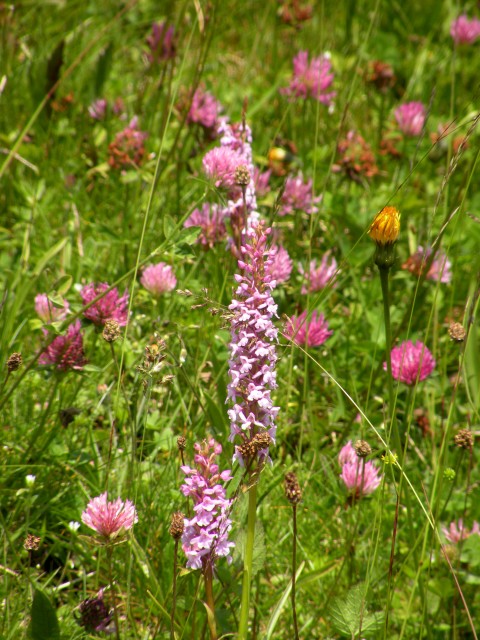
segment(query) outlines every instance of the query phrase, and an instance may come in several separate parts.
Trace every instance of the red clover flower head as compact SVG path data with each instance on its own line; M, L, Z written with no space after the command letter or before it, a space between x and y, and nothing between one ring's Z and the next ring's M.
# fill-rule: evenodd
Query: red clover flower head
M205 569L214 565L217 557L227 557L227 561L231 562L230 553L235 544L227 539L231 526L229 515L232 500L227 499L224 484L231 479L231 470L226 470L220 473L216 458L223 451L221 446L212 438L208 441L194 445L196 453L194 457L195 469L185 465L181 467L186 477L181 487L182 492L186 497L191 497L194 503L194 517L184 519L184 532L182 536L182 546L187 558L187 567L195 569Z
M446 284L450 283L452 279L451 264L445 253L440 250L436 253L426 276L426 279ZM425 269L426 263L431 255L433 250L429 247L425 248L419 245L415 253L407 259L407 261L402 265L402 269L406 269L416 276L421 276Z
M280 200L280 207L278 213L279 216L284 216L292 213L296 210L301 210L308 214L313 214L319 210L315 205L321 201L321 196L313 197L313 183L311 179L304 181L301 173L295 177L288 177L286 181L284 190Z
M80 616L77 620L79 625L83 627L89 632L98 632L113 633L112 625L113 621L113 612L109 610L104 601L103 596L103 589L100 589L96 597L83 600L79 607Z
M338 458L339 464L342 466L346 464L352 464L357 462L358 458L356 451L350 440L344 445L340 451Z
M311 315L309 320L307 320L307 309L298 316L292 316L285 325L285 336L290 339L298 345L304 347L313 347L320 346L334 333L328 329L328 324L323 314L314 311Z
M35 298L35 310L40 319L47 323L64 320L69 312L69 303L65 300L62 301L62 306L56 306L51 302L46 294L38 294Z
M128 317L128 306L129 296L127 290L121 297L117 288L113 288L84 312L84 316L95 324L101 326L105 324L106 320L112 319L117 321L120 326L126 326ZM102 283L98 284L90 283L82 288L80 294L82 299L83 305L86 305L111 286L107 283Z
M217 130L219 115L222 110L222 106L210 92L206 91L201 84L196 90L192 98L191 105L186 120L187 124L197 124L213 133Z
M140 281L144 288L154 296L160 296L165 293L171 291L175 288L177 281L171 266L161 262L156 264L148 266L144 269Z
M480 535L480 527L478 522L474 521L471 529L470 530L465 527L463 523L463 519L459 518L458 523L454 521L450 523L449 527L443 526L442 530L445 536L445 537L449 542L453 544L457 544L461 541L466 539L472 535Z
M235 186L235 175L237 167L243 164L242 157L238 152L226 147L216 147L207 152L202 161L204 170L208 178L212 180L217 188L223 187L228 189Z
M112 502L108 502L107 497L107 491L99 496L90 500L85 511L81 515L82 522L95 531L107 542L111 541L123 534L132 527L138 520L137 512L133 503L127 499L124 503L120 498Z
M450 29L450 33L456 45L463 44L471 44L477 40L480 36L480 21L476 18L469 19L465 14L462 14L452 22Z
M348 441L346 445L341 450L338 457L339 464L342 466L342 472L340 476L347 489L348 493L358 499L364 496L371 494L379 485L381 481L381 476L376 466L371 461L365 462L364 458L359 457L351 441Z
M109 154L108 163L112 168L125 170L125 169L137 167L142 163L145 153L144 141L148 137L148 133L138 130L138 119L135 115L125 129L117 133L114 140L109 146Z
M328 106L332 105L336 92L328 91L333 82L334 75L331 71L331 62L328 53L318 57L313 57L309 63L309 55L307 51L301 51L293 58L293 75L288 87L280 90L282 94L286 95L292 99L299 98L305 99L311 97Z
M374 492L376 488L380 485L381 477L377 468L371 461L367 462L363 459L357 457L356 461L344 463L340 476L349 494L358 499Z
M91 118L98 121L105 119L108 104L105 99L96 99L88 108L88 112Z
M79 320L77 320L69 326L65 335L57 336L46 348L44 352L40 355L39 364L44 365L54 365L59 371L76 370L81 370L86 363L83 347L83 336L81 332L81 325Z
M175 57L174 27L171 24L168 28L165 22L161 23L152 23L152 33L148 36L146 41L149 49L148 59L150 63L158 62L170 59Z
M277 387L275 366L277 358L275 347L278 332L271 319L276 316L277 308L272 296L272 291L275 285L274 279L270 274L272 256L267 247L267 239L271 229L264 230L263 225L254 223L243 235L241 249L241 256L238 262L240 273L235 276L238 286L230 307L231 338L230 347L228 397L231 407L228 412L231 425L230 441L240 438L242 445L250 443L257 435L268 434L273 442L276 434L275 420L279 409L273 406L271 391ZM240 446L236 446L234 457L241 465L245 464L240 450ZM258 452L258 459L261 463L268 455L268 446Z
M336 274L338 266L336 261L329 251L323 255L320 265L317 267L316 259L311 261L309 267L309 271L305 272L303 266L299 266L299 271L304 277L306 281L301 290L302 294L318 292L328 286Z
M282 246L273 245L271 248L271 260L268 269L269 274L277 284L285 282L289 279L293 266L293 262L286 249Z
M400 105L395 111L395 117L400 130L405 135L409 137L415 137L420 135L424 127L426 116L426 110L424 105L420 102L413 101Z
M207 247L212 248L214 244L221 241L226 237L225 216L225 209L216 204L204 203L201 209L196 208L185 222L183 227L199 226L201 231L196 241Z
M395 380L403 382L409 385L413 385L427 378L434 370L436 363L431 353L428 349L422 342L418 341L414 344L410 341L405 341L398 346L393 348L391 352L392 375ZM384 362L384 369L387 370L387 364Z

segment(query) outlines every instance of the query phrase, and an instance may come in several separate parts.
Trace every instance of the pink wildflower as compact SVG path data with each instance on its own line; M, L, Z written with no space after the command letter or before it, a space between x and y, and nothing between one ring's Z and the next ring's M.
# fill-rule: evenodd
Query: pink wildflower
M221 187L230 188L235 185L235 174L237 167L243 164L241 154L226 147L216 147L205 154L202 162L205 173L208 178L212 180L217 188Z
M78 620L79 625L85 628L89 632L104 632L108 634L115 632L113 628L113 613L106 605L103 598L104 590L100 589L96 597L83 600L79 607L80 616Z
M102 120L105 118L107 107L107 101L104 99L96 99L88 108L88 112L91 118L95 120Z
M446 254L439 250L436 254L426 276L427 279L442 283L450 283L452 279L451 264ZM402 266L402 269L406 269L418 277L424 272L426 264L433 250L428 247L425 249L419 245L416 252L411 256L407 260Z
M301 210L308 214L316 213L319 209L314 205L321 201L321 196L313 197L313 183L311 179L304 181L301 173L295 177L288 177L286 181L284 190L280 200L280 208L278 212L278 216L284 216L294 212L294 210Z
M326 252L322 258L320 265L318 268L316 260L312 260L310 263L309 273L305 272L302 266L299 267L299 271L304 277L306 281L301 290L302 294L313 293L321 290L329 285L336 273L338 265L334 257L331 257L330 252Z
M108 542L123 534L133 526L138 520L137 512L133 503L127 499L124 503L120 498L111 502L107 502L107 491L99 496L89 501L86 510L82 513L81 518L82 522L95 531Z
M263 197L270 191L270 187L269 182L271 175L272 171L270 169L264 172L260 172L259 169L255 166L254 171L253 179L254 183L256 192L259 197Z
M338 459L340 465L342 466L348 463L351 464L356 463L359 459L353 446L351 440L349 440L346 445L343 446L339 454Z
M149 49L148 59L150 63L158 62L170 59L175 56L174 27L172 26L167 27L166 23L152 23L152 34L148 36L146 41Z
M222 106L211 93L205 91L204 87L200 85L194 93L189 111L186 120L187 124L197 124L212 132L216 131L219 115L222 110Z
M35 298L35 311L42 321L46 323L51 323L56 321L60 321L65 319L69 310L69 303L65 300L62 301L64 305L60 306L54 305L48 298L47 294L38 294Z
M333 333L333 331L329 331L327 322L323 314L319 314L316 310L311 315L310 320L307 320L307 311L305 310L298 316L293 316L289 318L284 330L286 337L290 339L298 345L304 347L312 347L321 346Z
M396 380L412 385L427 378L434 370L436 363L431 353L428 349L422 342L418 341L414 344L410 341L406 341L398 346L393 348L391 352L392 372L392 376ZM387 364L384 362L384 369L387 370Z
M194 445L196 452L194 459L196 468L192 469L187 465L180 467L187 477L181 487L182 492L186 497L191 497L194 503L194 514L192 518L184 520L185 529L182 538L182 547L187 557L187 567L204 570L208 567L214 565L217 557L227 557L228 562L231 562L230 553L235 544L228 540L228 534L231 528L231 522L229 515L232 501L226 498L226 493L223 484L231 480L231 470L219 471L219 467L216 463L216 458L222 451L222 447L212 438L201 445L197 443Z
M480 36L480 21L476 18L469 19L465 14L462 14L452 22L450 29L450 33L456 45L463 44L471 44L477 40Z
M358 499L374 492L376 488L380 485L381 477L377 468L371 461L365 462L365 460L357 457L355 461L343 463L342 471L340 476L346 487L349 494Z
M415 137L420 135L424 127L426 116L426 110L423 104L419 102L412 101L401 105L395 110L394 114L400 129L404 135L411 137Z
M70 369L80 370L86 362L83 349L83 337L80 330L81 326L80 321L77 320L69 326L65 335L57 336L46 348L44 352L40 355L39 364L46 365L54 365L59 371L66 371Z
M310 63L308 59L309 55L307 51L301 51L293 58L293 65L294 69L292 78L288 87L281 89L281 93L291 98L301 98L305 99L310 96L324 104L330 107L337 92L327 92L333 82L334 76L331 72L331 61L327 54L317 57L313 57Z
M214 244L224 239L226 235L225 218L225 210L216 204L204 203L201 209L195 209L184 223L184 227L197 226L201 228L197 241L203 245L212 248Z
M458 523L454 521L450 523L449 527L442 526L442 530L446 539L453 544L457 544L461 541L466 539L472 535L480 535L480 527L478 522L474 521L472 528L470 530L465 527L463 523L463 519L459 519Z
M275 347L278 332L272 321L278 310L271 293L275 285L272 277L269 273L271 257L266 245L270 229L264 230L262 224L254 224L242 235L241 257L238 261L240 273L235 276L238 286L235 293L235 297L229 307L231 327L231 334L229 368L228 400L232 405L228 412L231 427L230 440L240 437L243 447L236 446L234 456L243 466L244 460L241 449L260 436L262 441L275 440L276 430L275 420L279 409L272 404L271 391L277 387L275 366L277 358ZM252 456L262 462L268 455L268 444L260 450L255 450Z
M125 169L140 166L145 154L144 140L148 137L148 133L138 130L138 119L135 115L125 129L116 134L114 141L109 144L109 154L108 162L111 167L117 169Z
M106 320L112 319L117 321L120 326L124 326L127 324L129 295L127 290L120 298L118 288L113 288L84 312L84 317L98 325L104 325ZM92 300L105 291L111 286L107 283L101 283L97 285L92 283L83 287L80 293L82 299L83 305L89 304Z
M293 267L293 263L286 249L282 246L273 245L271 248L271 261L268 268L268 274L274 279L277 284L285 282L289 279Z
M171 291L175 288L177 281L173 271L172 267L162 262L146 267L143 271L140 281L144 288L148 290L153 296L160 296L165 293Z

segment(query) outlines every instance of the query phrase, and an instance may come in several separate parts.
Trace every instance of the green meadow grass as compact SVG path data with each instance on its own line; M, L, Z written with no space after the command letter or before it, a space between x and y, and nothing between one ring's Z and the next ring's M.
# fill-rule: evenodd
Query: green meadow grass
M186 465L193 460L193 444L211 436L222 444L221 469L232 467L226 399L230 333L222 313L231 302L238 265L223 242L206 251L182 225L194 208L223 197L203 178L201 158L213 146L178 108L185 91L202 83L222 104L231 122L241 121L243 109L253 133L254 163L265 171L270 150L281 139L295 143L296 153L289 171L313 180L315 194L322 196L317 213L277 216L275 204L286 177L273 176L271 193L259 200L261 214L295 262L290 279L273 294L278 305L277 442L259 479L249 638L289 640L295 637L290 603L293 535L292 510L282 491L285 472L296 471L304 495L298 508L296 606L300 638L476 639L480 606L480 536L473 535L458 545L448 544L440 527L462 518L469 529L480 517L477 452L458 449L452 439L461 427L479 433L480 362L478 312L480 285L480 220L478 111L478 44L455 48L448 29L462 9L452 2L314 2L312 18L294 27L279 19L279 2L90 2L26 2L1 6L0 125L0 362L20 351L24 365L8 375L4 364L0 401L3 434L0 452L1 581L0 637L33 639L90 637L77 621L79 604L105 587L105 602L117 600L120 638L169 638L175 548L168 529L174 511L187 511L177 437L187 438ZM33 301L38 292L67 298L71 313L57 332L82 315L81 287L91 282L107 282L129 292L131 317L119 340L109 345L93 324L83 321L86 364L82 371L59 372L37 363L45 341ZM394 382L395 406L389 408L381 286L367 230L375 214L388 204L401 210L401 230L389 283L393 340L424 341L437 361L432 376L412 387ZM236 637L240 613L248 486L238 466L234 466L233 563L218 560L214 584L218 637ZM87 526L74 527L90 499L108 490L110 497L133 500L139 519L127 541L113 548L114 595L109 585L106 549L93 544ZM336 95L333 111L312 99L289 102L279 91L291 78L292 58L301 50L331 53ZM384 479L373 495L351 503L339 478L338 452L346 442L368 440ZM180 549L174 637L197 639L209 637L201 571L188 571ZM335 171L337 145L353 129L371 145L379 171L377 176L354 181ZM301 349L283 337L283 318L306 308L323 312L334 334L322 347ZM135 114L148 137L141 166L122 172L108 166L109 145ZM401 156L381 155L379 141L399 134L392 112L400 103L418 99L427 106L428 118L421 137L394 139ZM449 258L453 278L449 285L416 276L400 267L417 247L437 243ZM334 283L316 294L302 295L299 267L331 250L339 266ZM138 283L143 265L162 261L172 265L182 294L172 291L157 301ZM154 21L175 25L176 58L149 65L146 42ZM383 93L365 80L370 60L392 64L396 85ZM408 446L401 471L388 455L391 411ZM158 375L140 372L146 345L164 339L165 357ZM109 108L105 120L93 121L87 107L97 98L124 100L124 121ZM465 325L466 342L454 343L447 333L452 319ZM454 134L435 144L429 135L453 121ZM24 550L27 533L40 537L39 550ZM457 135L467 139L458 150L452 142ZM472 17L477 9L472 2L464 10Z

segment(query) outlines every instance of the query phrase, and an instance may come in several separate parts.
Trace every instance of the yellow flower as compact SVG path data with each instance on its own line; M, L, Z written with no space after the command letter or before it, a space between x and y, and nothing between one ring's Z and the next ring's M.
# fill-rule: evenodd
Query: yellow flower
M376 215L372 223L368 232L370 236L377 244L382 246L395 243L398 237L400 230L400 213L395 207L387 206Z

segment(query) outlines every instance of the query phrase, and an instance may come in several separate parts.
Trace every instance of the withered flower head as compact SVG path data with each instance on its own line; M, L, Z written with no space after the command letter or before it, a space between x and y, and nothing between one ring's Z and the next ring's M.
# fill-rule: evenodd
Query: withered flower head
M285 476L284 483L284 487L285 495L287 499L292 505L296 505L301 501L302 497L302 492L297 478L295 472L288 472Z

